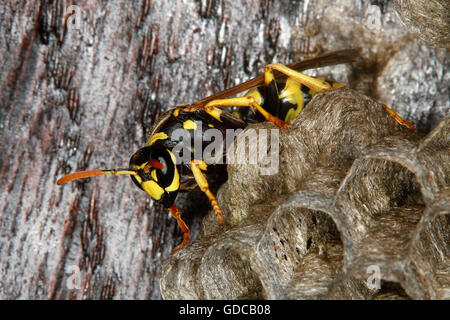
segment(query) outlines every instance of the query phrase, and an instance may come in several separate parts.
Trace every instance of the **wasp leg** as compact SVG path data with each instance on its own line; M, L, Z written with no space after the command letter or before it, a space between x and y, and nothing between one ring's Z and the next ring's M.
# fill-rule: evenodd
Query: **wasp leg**
M395 112L386 105L384 104L382 104L383 107L389 114L391 116L400 124L408 127L410 130L415 131L416 129L414 125L408 121L402 118Z
M183 247L189 242L190 236L190 231L188 227L181 217L181 209L174 204L169 209L172 215L177 221L180 228L181 228L184 233L184 237L183 242L172 250L172 254L179 250Z
M219 205L215 196L210 190L209 185L204 174L200 171L205 171L207 167L206 163L201 160L193 160L190 162L190 166L193 173L195 179L201 190L205 193L208 198L215 213L217 218L218 224L222 226L226 225L225 221L223 217L223 213Z
M333 88L333 86L324 80L308 76L302 73L289 68L281 64L270 64L265 67L264 77L265 87L269 86L271 82L275 80L274 73L273 75L273 70L276 70L295 80L309 88L317 93L323 92L329 90Z

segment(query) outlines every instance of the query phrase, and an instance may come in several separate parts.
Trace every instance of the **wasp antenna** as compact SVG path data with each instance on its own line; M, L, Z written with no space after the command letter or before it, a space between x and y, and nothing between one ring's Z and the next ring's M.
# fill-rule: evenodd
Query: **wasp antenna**
M136 171L132 169L115 169L111 170L92 170L76 172L68 174L64 176L57 181L57 185L62 185L68 182L80 179L92 177L101 175L105 175L109 174L114 175L123 175L121 174L137 175Z

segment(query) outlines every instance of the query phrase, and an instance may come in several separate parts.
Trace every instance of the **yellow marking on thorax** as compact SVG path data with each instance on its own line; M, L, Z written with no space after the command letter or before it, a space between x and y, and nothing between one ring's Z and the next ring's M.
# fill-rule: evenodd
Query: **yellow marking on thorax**
M208 124L209 127L214 128L214 125L212 124Z
M172 159L174 166L174 176L171 183L168 187L165 188L166 191L170 192L178 190L180 185L180 179L178 171L176 165L176 158L174 154L169 150L167 149Z
M151 136L149 143L148 141L148 146L150 146L158 140L163 140L168 138L168 135L166 133L162 132L159 132Z
M183 128L189 130L189 129L191 130L195 130L197 129L197 125L194 121L190 120L186 120L183 124Z
M164 192L163 188L160 187L155 181L151 180L147 181L145 181L141 183L141 185L145 192L146 192L150 195L152 199L156 200L160 200Z

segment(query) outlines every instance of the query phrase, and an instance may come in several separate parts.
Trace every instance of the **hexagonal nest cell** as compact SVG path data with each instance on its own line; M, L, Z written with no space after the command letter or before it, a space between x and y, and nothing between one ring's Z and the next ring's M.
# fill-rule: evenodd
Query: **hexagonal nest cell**
M262 175L259 164L228 164L229 179L221 188L217 196L229 225L224 228L218 226L213 211L204 218L200 239L188 245L165 261L161 283L161 289L164 299L450 299L449 256L450 168L449 115L428 136L422 137L396 122L379 103L350 89L340 88L315 96L288 130L278 130L279 146L278 171L271 175ZM247 130L276 129L270 122L248 126ZM257 144L244 145L249 154L256 152Z

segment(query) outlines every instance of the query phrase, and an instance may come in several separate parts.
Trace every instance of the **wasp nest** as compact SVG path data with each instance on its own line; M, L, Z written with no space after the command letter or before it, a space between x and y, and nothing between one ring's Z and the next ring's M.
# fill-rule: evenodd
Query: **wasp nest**
M442 299L450 299L449 235L450 181L449 120L448 116L424 139L398 123L377 102L352 90L342 88L317 95L292 123L292 128L279 131L279 171L272 175L261 175L260 164L234 164L228 166L229 178L219 191L218 198L229 225L225 228L218 227L214 213L205 216L201 237L166 260L161 281L162 296L166 299ZM251 125L247 130L274 129L271 123ZM250 144L249 154L255 153L258 144Z

